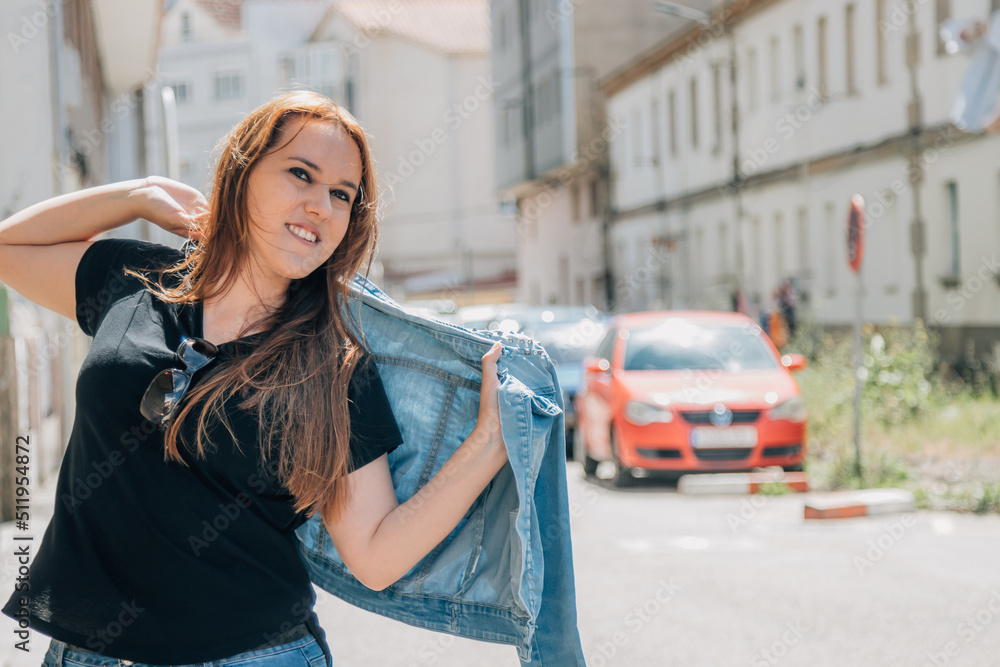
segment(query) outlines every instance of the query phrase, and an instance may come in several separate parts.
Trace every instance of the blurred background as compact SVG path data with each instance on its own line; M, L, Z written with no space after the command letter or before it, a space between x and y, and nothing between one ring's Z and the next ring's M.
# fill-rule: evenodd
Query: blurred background
M379 171L383 229L371 278L411 312L467 327L525 333L542 342L556 366L563 394L581 632L592 665L1000 665L1000 344L1000 115L1000 0L51 0L4 0L0 5L0 118L5 150L0 165L0 220L45 198L95 185L159 173L209 193L217 143L244 114L285 89L313 89L349 109L368 131ZM89 344L75 323L35 306L0 284L0 455L0 520L14 518L14 438L32 437L32 484L51 489L72 424L74 379ZM326 597L320 601L335 655L343 665L514 665L513 651L394 625ZM911 500L887 514L817 523L803 517L803 497L784 473L801 475L813 492L894 488ZM753 496L685 494L680 475L763 470L779 476ZM113 234L178 245L181 241L140 219ZM847 222L853 195L864 198L863 215L850 241Z

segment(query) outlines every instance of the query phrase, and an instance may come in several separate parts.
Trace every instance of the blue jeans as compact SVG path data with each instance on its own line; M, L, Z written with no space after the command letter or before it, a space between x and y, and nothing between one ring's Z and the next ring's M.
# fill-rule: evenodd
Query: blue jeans
M258 650L254 650L217 660L198 664L202 667L327 667L326 656L321 646L314 636L310 636L294 640L285 644ZM106 656L74 647L56 639L52 639L43 660L42 667L154 667L143 664Z

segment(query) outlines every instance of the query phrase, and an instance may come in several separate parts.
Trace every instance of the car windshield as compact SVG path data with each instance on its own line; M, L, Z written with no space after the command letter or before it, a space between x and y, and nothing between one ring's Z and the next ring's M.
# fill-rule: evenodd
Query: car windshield
M554 363L558 365L580 363L588 356L593 354L605 332L606 326L598 320L600 313L592 307L554 307L514 309L500 313L488 327L496 330L522 333L533 338L543 346Z
M593 354L601 338L590 334L592 330L602 334L603 330L600 325L591 321L587 321L576 325L564 325L557 327L525 329L524 332L536 339L545 349L554 364L582 363L585 358Z
M723 370L731 372L777 368L778 363L773 354L762 339L759 330L741 326L703 325L680 319L672 319L653 327L629 330L627 338L624 365L624 370Z

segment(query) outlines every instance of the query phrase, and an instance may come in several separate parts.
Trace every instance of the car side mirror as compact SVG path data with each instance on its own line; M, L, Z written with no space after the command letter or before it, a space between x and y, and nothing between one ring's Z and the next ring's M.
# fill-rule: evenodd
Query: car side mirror
M782 364L789 371L798 371L807 367L808 363L804 356L800 354L789 354L782 356L781 360Z

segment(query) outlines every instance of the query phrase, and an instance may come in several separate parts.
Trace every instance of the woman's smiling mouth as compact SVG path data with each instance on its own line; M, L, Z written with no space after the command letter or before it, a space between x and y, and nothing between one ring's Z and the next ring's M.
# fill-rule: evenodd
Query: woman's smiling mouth
M293 235L306 242L312 245L318 243L318 236L315 234L303 228L293 224L286 223L286 227Z

